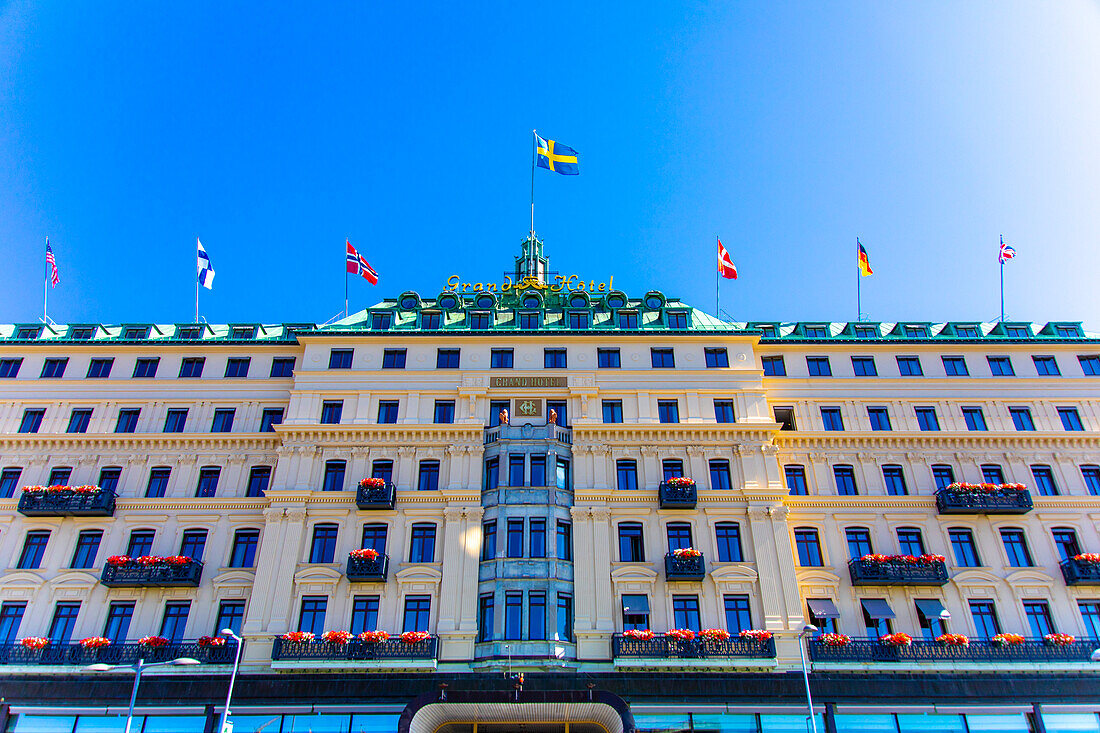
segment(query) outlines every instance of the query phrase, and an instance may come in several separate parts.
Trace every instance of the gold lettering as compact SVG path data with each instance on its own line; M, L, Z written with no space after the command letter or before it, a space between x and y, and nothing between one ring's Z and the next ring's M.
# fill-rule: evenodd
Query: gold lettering
M589 292L595 292L596 290L595 285L595 281L591 280L588 287Z
M445 292L453 292L457 291L459 284L460 279L458 275L451 275L447 281L447 287L445 288Z
M550 286L550 290L553 292L559 292L563 289L566 278L560 274L555 277L556 284Z
M488 292L496 292L498 288L497 284L495 283L488 283L486 288Z
M566 289L570 291L574 291L578 290L574 283L578 276L574 274L569 276L566 280L565 285Z
M611 291L614 289L613 286L613 274L609 279L608 286L608 290Z
M501 284L500 291L502 294L513 288L512 282L510 276L505 275L503 284Z
M479 292L483 290L483 284L479 282L474 285L474 288L475 292Z
M598 286L598 292L604 292L605 290L605 286L606 284L601 282Z
M462 292L466 292L472 288L474 284L468 283L464 283L462 287Z

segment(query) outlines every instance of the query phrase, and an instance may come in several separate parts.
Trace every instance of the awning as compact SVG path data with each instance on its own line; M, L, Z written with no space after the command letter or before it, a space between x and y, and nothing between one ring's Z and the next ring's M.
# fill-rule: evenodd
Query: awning
M647 595L622 595L623 612L626 614L646 614L650 612L649 601Z
M919 612L928 620L937 620L941 619L941 614L945 613L946 609L939 599L916 599L915 604Z
M895 614L885 599L862 599L861 604L864 611L870 618L877 620L897 618Z
M814 598L806 600L812 615L817 618L839 618L840 614L835 604L831 599L824 598Z

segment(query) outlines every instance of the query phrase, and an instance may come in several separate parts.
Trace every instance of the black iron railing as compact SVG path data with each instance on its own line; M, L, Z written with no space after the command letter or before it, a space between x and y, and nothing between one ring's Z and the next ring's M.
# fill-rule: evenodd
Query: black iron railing
M396 488L393 483L388 481L379 487L368 487L358 486L356 493L356 504L359 509L368 510L387 510L395 508Z
M319 640L296 642L277 637L274 641L272 659L276 661L327 660L337 661L342 660L435 660L437 652L437 637L433 636L423 642L406 643L397 638L377 642L366 642L354 639L345 644L332 643Z
M936 561L929 564L919 563L908 563L901 561L887 561L879 562L870 560L854 559L849 561L849 573L853 585L945 585L948 581L948 575L944 561Z
M100 582L107 587L197 587L200 583L203 565L201 561L191 559L182 564L155 563L147 565L135 563L120 565L108 564L104 566Z
M773 639L760 640L735 637L727 640L712 640L697 638L690 640L677 640L657 635L651 639L637 639L617 634L612 637L612 654L616 658L677 659L743 658L775 658L776 652Z
M23 492L19 499L17 511L26 516L113 516L117 494L113 491L102 489L98 491L87 493L71 491L39 492Z
M935 492L937 509L940 514L1025 514L1033 509L1032 497L1027 489L1003 489L990 493L944 488Z
M1100 563L1080 561L1071 558L1061 562L1061 569L1066 585L1093 585L1100 584Z
M387 578L388 562L388 555L383 554L373 559L362 557L349 556L346 568L346 576L351 581L385 582Z
M684 486L672 486L663 481L659 486L658 496L660 509L695 509L697 501L697 489L695 483Z
M846 646L828 646L819 639L812 639L809 644L810 658L818 662L1088 662L1096 643L1091 641L1077 641L1066 646L1050 645L1039 639L1029 639L1018 645L998 645L988 640L971 639L968 646L948 646L929 639L914 639L911 645L899 647L885 645L876 639L854 639Z
M665 557L666 580L686 580L690 581L701 580L705 577L705 562L703 556L676 557L673 553L668 553Z
M181 657L192 658L207 664L231 664L234 660L236 646L233 642L220 646L201 646L195 641L185 641L152 648L136 643L118 643L96 649L86 649L78 643L52 643L41 649L31 649L18 644L0 644L0 664L26 664L83 665L96 663L115 664L131 664L140 659L150 662L167 661Z

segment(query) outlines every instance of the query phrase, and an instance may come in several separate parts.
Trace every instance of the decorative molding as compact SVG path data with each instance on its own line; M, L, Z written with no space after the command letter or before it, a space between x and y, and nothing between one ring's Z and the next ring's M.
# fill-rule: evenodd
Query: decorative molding
M678 424L574 424L573 429L575 445L592 444L609 444L634 446L640 444L723 445L746 443L768 443L776 431L757 424L724 423L720 424Z
M218 451L232 455L247 452L277 450L279 438L269 433L246 434L204 433L145 433L99 434L79 433L51 434L36 433L32 434L0 434L0 452L7 453L33 450L52 453L64 453L68 451L79 451L83 460L97 461L99 457L93 454L139 452L145 454L158 450L171 453L178 451Z
M783 432L775 433L774 439L777 449L781 452L816 450L820 449L885 450L906 451L912 461L918 459L919 455L910 451L940 450L952 453L959 449L966 455L979 449L1016 452L1027 449L1033 450L1064 451L1069 448L1093 451L1100 447L1100 433L1076 432L993 432L986 431L932 432L869 431L865 432Z

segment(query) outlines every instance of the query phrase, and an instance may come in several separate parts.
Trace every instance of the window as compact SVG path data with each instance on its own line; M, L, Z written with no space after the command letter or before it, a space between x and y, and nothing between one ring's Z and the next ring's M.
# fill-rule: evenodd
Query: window
M918 556L926 554L921 533L918 529L910 528L899 528L896 533L898 541L899 553L905 555L911 555Z
M687 314L684 312L667 312L668 326L669 328L680 329L687 328Z
M618 317L619 329L637 329L639 326L638 313L634 312L620 312Z
M1084 430L1077 408L1073 407L1058 407L1057 411L1061 420L1063 427L1066 431L1082 431Z
M522 636L522 592L515 591L505 592L504 639L520 639Z
M991 371L992 376L1015 376L1010 358L1006 356L987 356L987 361Z
M483 522L483 533L482 554L481 559L484 561L491 560L496 557L497 526L496 520Z
M351 369L353 357L353 349L330 349L329 369Z
M603 422L610 424L623 422L622 405L622 400L602 400L602 407Z
M906 337L913 338L926 338L928 335L927 329L923 326L905 325L904 329Z
M994 464L982 464L981 469L984 483L1001 484L1005 483L1003 471L1000 465Z
M334 561L338 532L338 526L334 524L318 524L314 526L311 545L309 563L330 563Z
M1031 465L1031 471L1039 496L1058 496L1059 492L1054 480L1053 472L1050 466L1040 465Z
M520 558L524 557L523 553L524 547L524 520L521 518L517 519L508 519L506 527L506 557L511 558Z
M597 358L598 368L621 368L620 357L620 350L616 348L602 348L597 350Z
M649 629L649 599L647 595L625 594L621 598L624 630L640 629Z
M748 595L725 595L723 599L727 630L733 635L737 635L740 631L753 629Z
M65 644L70 642L80 608L80 602L62 602L56 604L49 630L48 637L53 643Z
M828 327L824 325L806 325L804 328L804 333L807 338L828 338Z
M781 430L788 430L792 431L796 430L794 411L793 407L773 407L773 414L775 421L781 425Z
M250 340L254 338L256 329L252 326L236 326L231 329L230 337L235 340Z
M659 422L667 424L679 422L678 407L678 400L658 400L657 404L658 410Z
M1100 466L1094 465L1082 465L1080 469L1085 486L1090 495L1100 495ZM0 486L6 486L0 479ZM4 493L3 496L10 496L10 494ZM5 477L8 471L5 470Z
M100 470L98 484L102 490L114 492L117 490L118 484L121 474L121 468L117 467L105 467Z
M800 567L814 567L823 566L823 562L817 530L809 528L796 528L794 532L796 549Z
M953 469L950 465L942 464L936 464L931 467L934 483L938 489L944 489L955 482Z
M940 615L946 611L940 601L931 599L917 599L914 604L916 609L919 624L924 638L928 640L932 640L947 632L946 620Z
M361 549L373 549L381 555L385 554L388 530L387 525L379 523L364 524L361 543Z
M674 351L670 348L651 348L651 364L652 368L674 368Z
M62 379L68 362L68 358L47 358L44 362L40 377L44 379Z
M489 330L491 323L491 318L489 312L473 312L468 315L470 329L475 330Z
M1030 409L1025 407L1010 407L1009 412L1016 430L1019 431L1034 431L1035 427L1032 418Z
M270 373L270 378L292 377L296 359L295 357L278 357L273 358Z
M200 327L179 327L177 331L177 337L182 340L196 340L200 338Z
M840 408L831 407L822 407L820 410L824 430L829 431L844 431L844 426Z
M66 485L68 484L72 469L68 467L56 467L51 470L47 484L48 485Z
M150 470L150 473L145 494L146 498L159 498L165 496L170 476L171 470L169 467L155 467Z
M484 490L492 490L498 488L499 484L499 458L493 457L485 461L484 476Z
M434 491L439 489L439 467L440 465L438 460L423 460L419 462L418 491Z
M325 462L325 468L323 482L323 491L344 491L346 464L345 460L329 460Z
M968 325L957 325L955 328L956 336L960 338L978 338L979 336L978 328L976 326Z
M445 349L441 348L437 350L437 360L436 369L458 369L460 361L460 349Z
M987 430L987 426L982 408L978 407L962 407L962 413L968 430L973 431L983 431Z
M734 404L732 400L714 400L715 418L717 423L735 423Z
M1041 376L1060 376L1060 371L1057 362L1054 356L1032 356L1033 361L1037 374Z
M706 366L709 368L729 368L727 348L705 348L704 353Z
M722 459L713 459L708 462L709 467L711 490L728 490L732 489L732 485L730 473L729 461Z
M900 496L908 494L907 488L904 477L902 465L883 465L882 472L887 495Z
M732 522L718 522L715 528L719 562L743 562L741 542L738 523Z
M919 428L922 431L938 431L940 429L936 412L934 407L916 407L915 411Z
M556 555L557 559L561 560L572 561L572 527L571 522L559 520L556 523Z
M116 602L111 602L106 620L103 635L114 643L123 643L127 637L135 606L134 602Z
M509 454L509 478L508 485L514 487L521 487L525 485L526 471L526 456L523 454Z
M235 533L228 566L235 568L254 568L260 533L258 529L239 529Z
M494 427L500 424L501 413L510 409L510 400L491 400L489 406L488 427Z
M572 634L573 630L573 600L572 595L564 593L557 593L556 624L556 637L558 640L571 642L573 638Z
M1078 359L1085 376L1100 376L1100 355L1079 355ZM0 362L0 377L4 376L2 366L3 362ZM14 377L14 373L10 376ZM16 369L19 369L17 364Z
M808 372L810 376L832 376L831 369L828 357L806 357Z
M1094 601L1078 601L1078 607L1088 635L1091 639L1095 640L1100 639L1100 602Z
M436 535L436 525L432 523L417 523L412 525L410 544L410 562L427 563L434 562L434 551Z
M211 432L216 433L225 433L232 432L232 427L235 414L235 409L231 408L220 408L215 410L211 428Z
M325 400L322 404L322 411L320 420L321 424L339 424L342 416L342 401L335 401Z
M850 559L859 559L866 555L873 553L869 531L864 528L851 528L846 530L845 535Z
M90 340L94 334L94 328L83 328L73 327L70 331L69 338L73 340Z
M399 402L395 400L380 400L378 407L378 415L377 422L380 424L397 424Z
M1069 528L1054 528L1052 531L1052 537L1061 560L1063 561L1068 560L1080 553L1080 548L1075 531Z
M168 433L180 433L184 432L185 427L188 414L187 408L174 408L167 410L165 423L163 432Z
M1000 532L1009 565L1013 567L1028 567L1033 565L1023 530L1019 529L1001 529Z
M873 357L853 357L851 359L855 376L860 377L871 377L878 376L875 362Z
M200 469L198 482L195 497L206 498L215 497L220 474L220 467L208 466Z
M430 596L410 596L406 598L403 622L403 632L410 631L428 631L429 627L430 607Z
M589 328L589 314L586 312L569 312L568 316L569 328L573 330L583 330Z
M110 374L113 363L113 358L92 358L90 362L87 374L87 378L108 378Z
M1048 634L1054 633L1055 630L1050 612L1049 605L1046 601L1028 601L1023 603L1024 610L1032 636L1036 638L1041 638Z
M19 634L19 628L26 609L26 602L12 602L8 601L3 603L0 607L0 643L7 644L15 644Z
M95 562L103 535L101 530L87 530L79 533L71 562L69 567L80 569L86 569L95 567Z
M519 317L520 323L520 329L525 330L534 330L539 328L539 321L540 323L539 313L535 312L522 312Z
M673 596L673 624L675 628L690 629L697 632L700 630L699 601L697 596Z
M374 313L372 316L372 330L389 330L392 322L392 314L388 313Z
M381 478L387 484L392 483L393 479L393 460L380 459L372 462L371 478Z
M264 408L262 413L259 432L274 432L274 426L282 423L284 412L282 408Z
M550 369L553 368L566 368L566 349L544 349L544 368Z
M49 531L42 530L27 532L16 567L20 569L36 569L40 567L50 535Z
M972 531L964 528L954 528L949 530L949 536L956 564L961 567L979 567L981 563L977 551Z
M155 534L152 530L135 530L130 533L126 554L127 555L134 558L152 554L152 547Z
M115 428L115 433L132 433L136 431L137 424L140 414L140 408L125 408L119 410Z
M861 606L867 637L876 638L892 632L891 618L893 617L893 612L889 610L885 600L881 599L861 599ZM873 615L869 610L869 606L873 609L877 609L880 604L887 607L881 610L876 610Z
M784 470L787 487L790 495L808 495L808 490L804 465L784 465Z
M683 476L683 464L681 460L677 459L666 459L662 461L662 474L664 482L674 478L678 478Z
M1004 329L1006 337L1015 338L1026 338L1030 336L1030 331L1028 327L1024 326L1005 326Z
M236 358L228 358L225 373L225 378L247 378L250 365L250 358L246 357L240 357Z
M783 356L764 356L760 358L764 376L786 376L785 364Z
M513 349L491 349L491 361L490 366L494 369L509 369L513 368Z
M891 431L891 425L887 408L883 407L869 407L867 410L872 431Z
M840 615L832 600L823 598L807 600L807 610L810 623L818 627L822 633L838 633L837 621Z
M173 643L178 643L183 640L190 607L190 601L177 601L166 603L160 631L160 635Z
M45 409L26 409L23 414L18 432L21 433L38 433L45 413Z
M404 369L406 365L406 349L385 349L383 353L382 369Z
M620 522L618 526L619 554L621 562L645 562L643 527L641 523L627 522Z
M179 378L201 378L205 362L205 357L189 357L182 360L179 374Z
M12 498L21 476L21 468L5 468L0 474L0 498Z
M692 538L691 525L683 522L671 522L666 527L666 534L668 542L668 550L671 553L678 549L684 549L692 547Z
M373 631L377 629L377 623L379 608L379 596L355 596L353 602L350 627L350 631L354 636L367 631Z
M324 630L327 607L327 597L306 596L302 598L298 626L298 630L311 633L316 637L320 638Z
M420 317L421 329L424 330L438 330L441 326L441 314L438 312L422 312Z
M1057 336L1065 338L1075 338L1080 337L1081 334L1076 326L1055 325L1055 331ZM1025 336L1028 335L1026 326L1023 330L1025 331Z
M945 369L946 376L969 376L964 357L949 356L945 356L941 358Z
M0 359L0 378L7 378L14 379L17 375L22 362L22 358L10 358L6 359Z
M896 358L899 370L901 376L923 376L923 371L919 357L915 356L898 356Z
M838 495L856 495L858 494L853 467L849 465L837 465L833 467L834 477Z
M488 641L494 639L495 605L495 599L492 593L479 595L478 628L478 641Z
M92 409L73 409L71 413L66 433L86 433L89 425L92 414Z

